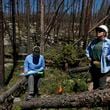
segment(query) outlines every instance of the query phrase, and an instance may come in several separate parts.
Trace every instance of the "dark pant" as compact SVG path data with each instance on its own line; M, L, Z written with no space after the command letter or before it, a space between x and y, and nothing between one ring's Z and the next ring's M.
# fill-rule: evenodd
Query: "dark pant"
M108 73L101 73L101 69L96 67L95 65L92 65L90 68L91 77L93 82L93 89L102 88L104 88L106 84L106 80L108 75Z
M28 77L27 75L28 83L28 94L33 95L37 94L38 96L39 92L38 94L39 90L38 92L39 85L39 81L40 77L36 75L29 75Z

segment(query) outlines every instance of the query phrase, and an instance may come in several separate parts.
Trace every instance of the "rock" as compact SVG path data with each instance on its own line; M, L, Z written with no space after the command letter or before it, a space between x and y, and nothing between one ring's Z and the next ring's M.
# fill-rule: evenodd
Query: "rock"
M16 103L16 102L20 102L21 101L20 97L15 97L13 102Z

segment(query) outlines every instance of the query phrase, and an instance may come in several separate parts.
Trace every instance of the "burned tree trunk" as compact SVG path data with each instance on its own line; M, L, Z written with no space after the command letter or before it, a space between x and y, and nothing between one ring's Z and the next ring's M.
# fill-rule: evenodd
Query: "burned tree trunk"
M2 0L0 0L0 61L1 59L0 64L0 88L4 86L4 42L3 29L3 15L2 4Z
M72 108L77 107L98 107L105 106L109 105L110 101L110 89L106 89L104 90L95 90L90 92L86 91L88 92L84 92L80 94L70 94L60 95L45 97L34 99L33 99L29 101L17 103L17 107L19 105L22 109L37 108L70 108L74 107Z
M84 27L84 39L83 40L84 44L83 45L83 49L87 48L86 47L87 40L89 28L90 28L91 19L92 9L92 4L93 0L87 0L87 4L85 12L85 16Z
M42 55L44 52L44 44L45 40L44 29L44 19L45 11L44 0L41 0L41 44L40 42L41 50Z
M27 31L26 34L27 32L27 42L28 46L27 44L28 51L28 55L31 51L31 47L30 36L30 1L29 0L25 0L25 4L26 8L25 13L26 11L26 19L27 19L25 23Z
M15 16L15 0L13 0L11 1L12 11L12 30L13 28L12 35L13 33L12 39L13 45L12 43L13 49L13 63L14 67L12 68L15 68L16 64L17 57L16 44L16 29ZM13 71L14 71L14 70L13 69Z

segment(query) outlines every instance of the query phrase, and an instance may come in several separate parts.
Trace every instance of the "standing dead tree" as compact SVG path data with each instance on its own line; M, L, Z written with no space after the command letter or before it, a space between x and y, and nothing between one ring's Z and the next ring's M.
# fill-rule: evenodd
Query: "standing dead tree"
M6 86L7 85L13 76L13 73L17 63L17 57L18 59L16 48L16 29L15 16L15 0L11 0L11 5L12 9L11 7L12 15L12 34L11 38L12 42L11 40L12 44L13 53L12 51L13 57L13 66L9 75L6 81L5 82ZM6 26L6 25L5 24L5 26ZM9 31L8 30L8 32L9 32Z
M4 41L3 38L4 40L3 33L3 15L2 4L2 0L0 0L0 61L1 59L0 64L0 86L2 87L4 84Z
M91 20L92 8L92 4L93 0L87 0L87 4L85 12L85 16L84 27L84 36L83 43L84 41L83 48L84 50L86 47L87 40L88 34L89 29Z
M44 0L41 0L41 44L40 42L41 49L41 53L44 53L44 44L45 40L44 27L44 17L45 11Z
M16 30L15 17L15 0L13 0L11 1L12 11L12 26L13 32L12 30L13 36L12 34L13 39L12 37L13 45L13 64L15 67L17 58L16 45Z
M45 34L49 34L50 32L53 28L57 15L60 8L64 2L64 0L62 0L56 9L54 14L51 19L48 25L45 30Z
M25 4L26 10L25 8L26 19L27 19L25 23L27 31L26 30L27 37L27 41L28 53L32 52L31 51L30 37L30 1L29 0L25 0Z

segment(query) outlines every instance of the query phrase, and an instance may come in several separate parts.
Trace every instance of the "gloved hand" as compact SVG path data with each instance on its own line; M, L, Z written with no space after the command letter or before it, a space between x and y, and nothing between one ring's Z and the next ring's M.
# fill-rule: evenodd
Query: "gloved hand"
M99 61L93 61L93 63L96 67L100 68L101 66L101 65Z

